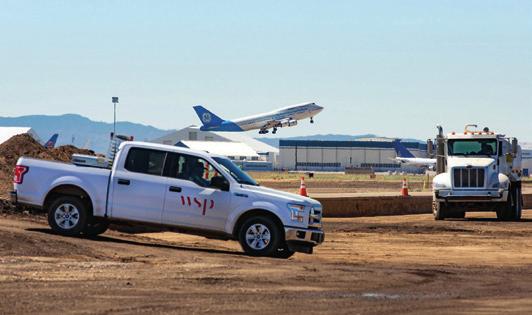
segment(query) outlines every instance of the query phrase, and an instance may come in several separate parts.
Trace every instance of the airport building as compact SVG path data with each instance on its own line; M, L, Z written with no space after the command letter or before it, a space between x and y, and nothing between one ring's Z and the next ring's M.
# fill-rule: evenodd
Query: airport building
M172 145L177 145L205 151L215 154L223 155L228 157L240 165L246 170L272 170L276 163L277 157L279 153L279 149L257 140L242 132L230 132L202 131L196 126L190 126L188 127L174 131L162 137L149 141L151 142Z
M522 153L522 163L523 175L526 176L532 176L532 143L521 143Z
M3 143L11 138L11 137L22 134L27 134L34 138L38 142L42 141L40 139L35 132L31 127L0 127L0 144Z
M420 172L424 169L419 167L403 165L395 161L396 153L392 141L395 139L383 138L368 138L355 141L325 141L303 140L280 140L280 152L278 160L278 169L295 170L332 171L343 171L353 169L370 169L374 171L397 171ZM427 157L427 145L419 142L401 142L411 153L417 157Z

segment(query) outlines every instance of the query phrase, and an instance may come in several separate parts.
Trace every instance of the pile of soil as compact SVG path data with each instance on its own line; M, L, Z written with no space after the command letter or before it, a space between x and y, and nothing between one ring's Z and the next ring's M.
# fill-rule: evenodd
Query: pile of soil
M7 198L10 190L12 189L12 183L13 169L19 157L23 156L49 160L53 160L67 162L71 160L72 154L80 154L95 155L94 151L85 149L80 149L70 145L62 146L52 149L47 149L39 143L32 137L27 134L22 134L13 137L0 145L0 198Z

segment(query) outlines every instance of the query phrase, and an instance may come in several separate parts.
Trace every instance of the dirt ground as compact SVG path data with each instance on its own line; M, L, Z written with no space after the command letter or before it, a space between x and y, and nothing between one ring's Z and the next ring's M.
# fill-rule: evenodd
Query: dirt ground
M133 235L111 231L95 239L69 238L51 234L43 217L4 215L0 218L0 314L23 314L32 313L55 314L64 312L81 314L128 313L262 313L270 314L295 313L373 314L392 313L424 314L429 313L478 313L487 314L514 313L532 313L532 211L528 211L523 222L496 222L491 214L476 215L465 220L434 222L430 215L422 215L337 219L325 219L326 241L311 255L297 254L288 260L246 257L242 254L236 242L213 241L204 238L172 233L157 233Z
M319 180L307 179L305 183L310 194L330 195L341 194L362 194L391 193L399 194L402 187L402 180L384 180L380 178L375 180L345 180L339 179L334 181L326 180ZM267 187L278 189L294 193L298 192L300 185L300 181L296 180L261 180L260 184ZM408 182L409 192L421 192L430 194L432 187L430 182L425 182L417 180ZM523 191L526 193L532 192L532 182L528 181L523 181Z

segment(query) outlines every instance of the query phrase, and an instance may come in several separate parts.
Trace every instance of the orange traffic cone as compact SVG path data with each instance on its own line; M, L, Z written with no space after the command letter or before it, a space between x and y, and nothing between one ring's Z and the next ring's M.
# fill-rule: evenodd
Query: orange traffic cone
M401 196L406 197L410 196L409 195L407 179L405 177L402 182Z
M301 177L301 183L299 191L299 194L302 196L308 197L306 186L304 179L304 177Z

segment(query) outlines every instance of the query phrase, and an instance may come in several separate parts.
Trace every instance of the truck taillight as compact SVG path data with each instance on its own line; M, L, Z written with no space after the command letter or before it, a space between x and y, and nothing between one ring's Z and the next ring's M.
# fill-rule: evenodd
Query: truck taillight
M22 184L24 175L28 172L29 168L25 166L21 165L16 165L14 169L14 173L13 182L16 184Z

